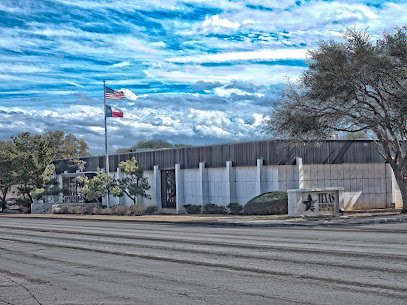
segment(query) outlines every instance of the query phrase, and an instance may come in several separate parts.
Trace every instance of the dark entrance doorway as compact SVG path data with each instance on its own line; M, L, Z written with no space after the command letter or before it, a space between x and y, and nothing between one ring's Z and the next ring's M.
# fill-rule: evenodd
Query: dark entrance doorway
M175 175L175 171L176 170L173 169L169 170L162 170L161 173L161 183L162 189L161 187L162 203L162 208L176 208L176 190Z

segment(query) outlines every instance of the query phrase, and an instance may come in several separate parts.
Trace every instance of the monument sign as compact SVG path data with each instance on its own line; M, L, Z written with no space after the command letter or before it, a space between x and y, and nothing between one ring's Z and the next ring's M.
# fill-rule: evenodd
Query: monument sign
M344 188L336 187L329 188L300 189L292 189L288 190L288 217L309 216L335 216L339 215L339 209L344 207Z

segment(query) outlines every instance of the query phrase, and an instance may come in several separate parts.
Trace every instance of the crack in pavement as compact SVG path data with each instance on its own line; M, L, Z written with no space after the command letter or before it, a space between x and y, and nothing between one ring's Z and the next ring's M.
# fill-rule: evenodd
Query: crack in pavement
M42 305L32 292L30 292L30 291L27 287L22 284L15 281L11 278L5 275L4 275L3 271L5 271L7 270L0 270L0 276L1 276L7 279L17 285L21 287L35 300L38 305ZM15 273L7 271L9 273L11 274L15 274ZM24 274L23 277L25 278Z

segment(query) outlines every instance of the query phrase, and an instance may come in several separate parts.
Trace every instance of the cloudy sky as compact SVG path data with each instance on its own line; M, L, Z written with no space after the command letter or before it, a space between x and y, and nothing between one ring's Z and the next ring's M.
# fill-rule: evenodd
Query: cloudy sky
M142 140L163 139L172 143L199 145L268 138L262 131L262 121L283 90L286 76L294 81L306 67L305 61L308 49L315 48L319 40L339 40L347 27L367 28L373 38L397 25L407 25L407 1L351 0L347 1L289 0L280 1L256 0L94 0L0 0L0 139L7 140L21 132L43 133L49 130L63 130L85 139L94 154L104 153L103 79L110 88L125 91L126 100L109 102L124 112L125 118L108 118L109 148L111 152L120 147L129 147Z

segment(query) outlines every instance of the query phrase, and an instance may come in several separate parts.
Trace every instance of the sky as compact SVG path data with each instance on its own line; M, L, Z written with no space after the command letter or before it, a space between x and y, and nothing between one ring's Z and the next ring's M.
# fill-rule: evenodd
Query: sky
M111 89L124 91L126 99L122 101L108 100L108 104L120 108L125 118L108 118L109 153L121 147L130 147L142 140L161 139L174 144L204 145L271 138L263 130L263 121L281 95L288 80L295 81L306 68L307 51L316 48L319 40L341 40L346 28L353 27L362 30L367 29L373 40L396 26L407 25L407 1L351 0L347 1L289 0L282 1L252 0L188 0L184 1L164 0L96 0L0 0L0 140L8 140L22 132L41 134L51 130L63 130L87 141L92 154L103 154L104 148L103 79Z

